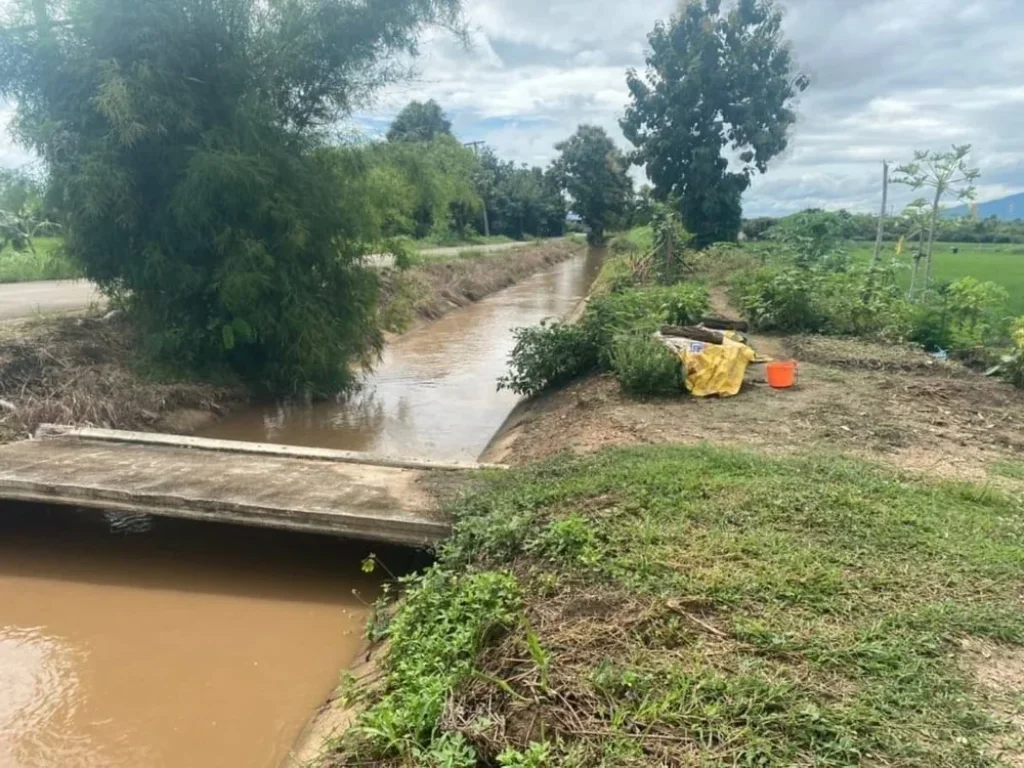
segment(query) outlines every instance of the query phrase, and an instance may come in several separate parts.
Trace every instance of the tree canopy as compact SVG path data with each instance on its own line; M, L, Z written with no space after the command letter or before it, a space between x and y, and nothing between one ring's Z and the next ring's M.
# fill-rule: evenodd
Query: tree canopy
M741 197L755 173L765 173L770 160L787 147L787 131L795 120L791 100L809 84L804 76L794 74L790 53L781 33L782 16L771 0L741 0L725 13L720 0L687 0L667 24L659 21L648 37L650 47L643 76L632 69L626 74L631 100L621 124L626 137L636 148L631 159L645 167L660 199L677 198L685 225L699 245L736 238L741 225ZM735 158L732 164L724 151Z
M632 182L627 172L629 163L602 128L590 125L580 125L572 136L554 147L561 153L554 164L554 171L571 198L573 210L582 217L589 229L592 241L601 242L606 229L624 215L631 204L633 195Z
M156 356L196 367L229 365L254 384L275 392L330 394L347 385L350 361L374 354L381 340L375 323L376 278L359 264L361 233L345 201L355 190L324 149L327 129L371 92L404 74L397 62L416 51L417 36L426 25L459 26L459 0L84 0L18 0L0 36L0 95L17 104L16 135L43 158L49 173L51 195L63 211L68 248L91 280L126 297Z
M388 141L420 142L429 142L443 135L451 135L451 123L435 100L424 102L412 101L399 112L389 129L387 135Z

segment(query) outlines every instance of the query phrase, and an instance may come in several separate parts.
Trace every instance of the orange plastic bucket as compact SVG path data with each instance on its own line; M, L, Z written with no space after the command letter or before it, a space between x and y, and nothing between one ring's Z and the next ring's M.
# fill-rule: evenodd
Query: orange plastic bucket
M790 388L794 385L796 376L797 365L796 361L782 361L768 363L766 367L767 379L768 383L772 388L779 389L785 389Z

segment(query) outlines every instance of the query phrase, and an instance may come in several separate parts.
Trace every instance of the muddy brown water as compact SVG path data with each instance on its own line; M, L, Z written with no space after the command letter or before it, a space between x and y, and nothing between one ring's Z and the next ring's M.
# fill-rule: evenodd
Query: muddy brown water
M390 343L374 373L366 377L360 391L346 399L309 405L281 404L243 410L198 433L205 437L351 450L378 454L453 460L476 460L519 400L516 394L496 391L496 380L505 372L513 344L512 327L534 325L546 318L567 315L586 294L601 267L604 252L594 249L533 276L508 289L405 334Z
M364 601L373 601L379 585L359 568L368 548L328 538L164 519L104 517L91 513L12 506L0 514L0 765L4 768L157 768L245 766L274 768L282 762L312 712L330 694L339 673L357 655L366 616ZM409 553L375 550L399 568Z
M173 520L9 505L0 510L0 768L276 768L285 760L302 729L359 651L369 603L376 595L380 577L363 574L359 566L371 548L335 539ZM305 407L284 406L246 411L204 433L209 436L450 459L473 459L481 452L518 400L494 389L513 343L510 329L567 313L586 293L601 264L601 253L592 251L395 340L360 394L346 401ZM409 552L372 547L395 570L408 570L418 565Z

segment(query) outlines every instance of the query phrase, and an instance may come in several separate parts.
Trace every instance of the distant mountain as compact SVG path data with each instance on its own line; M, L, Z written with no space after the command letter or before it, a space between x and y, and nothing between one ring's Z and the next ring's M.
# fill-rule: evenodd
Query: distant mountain
M978 218L985 219L994 216L1002 220L1009 220L1024 219L1024 192L996 200L978 204ZM943 215L948 218L966 216L970 213L970 208L967 204L945 211Z

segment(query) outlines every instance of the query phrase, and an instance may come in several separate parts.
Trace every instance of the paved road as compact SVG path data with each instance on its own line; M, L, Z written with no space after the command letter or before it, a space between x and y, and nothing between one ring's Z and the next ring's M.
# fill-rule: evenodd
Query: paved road
M93 285L84 280L72 281L58 281L0 284L0 321L29 317L41 313L61 312L85 309L102 298ZM446 248L427 249L421 252L434 256L452 256L464 251L475 250L490 252L510 249L531 244L520 242L474 246L465 246Z
M100 301L101 297L94 286L85 280L67 281L52 281L4 284L0 285L0 320L7 320L28 317L38 313L51 313L84 309L94 302Z

